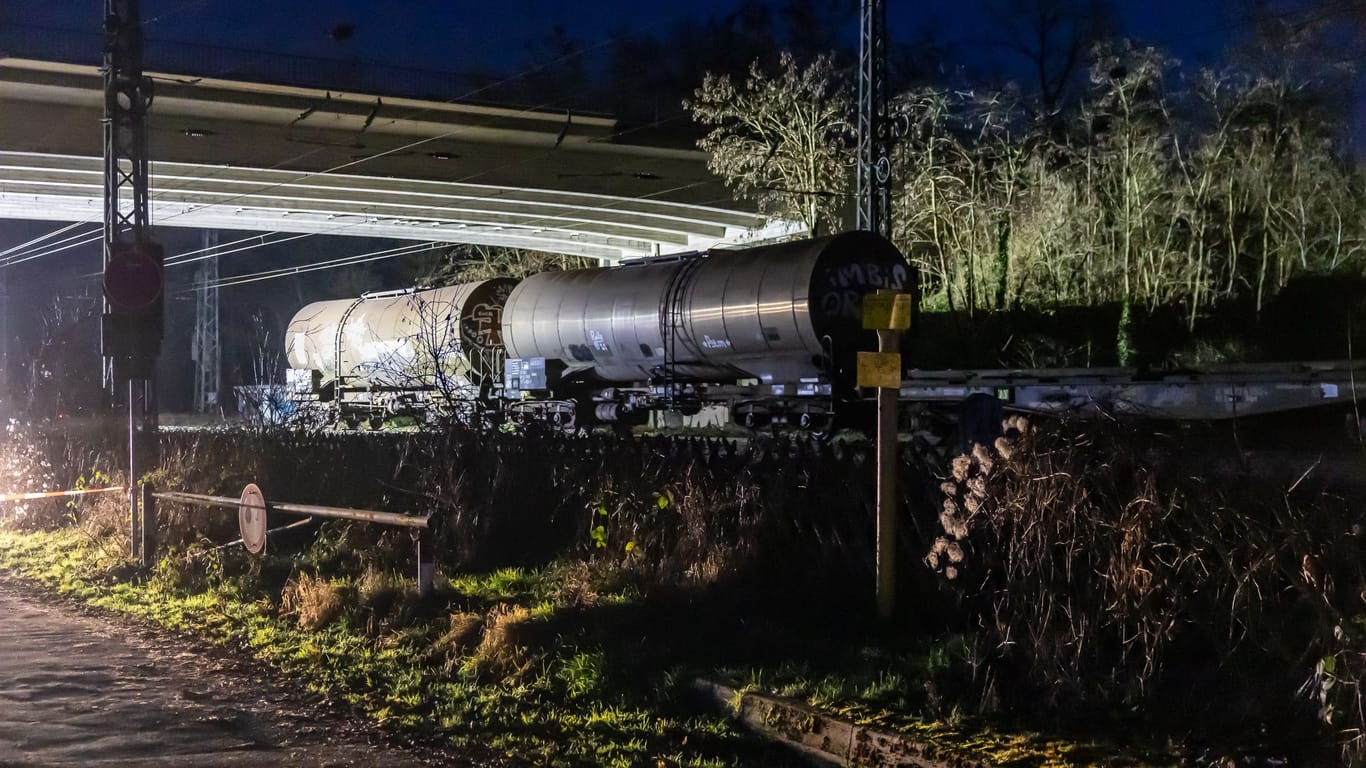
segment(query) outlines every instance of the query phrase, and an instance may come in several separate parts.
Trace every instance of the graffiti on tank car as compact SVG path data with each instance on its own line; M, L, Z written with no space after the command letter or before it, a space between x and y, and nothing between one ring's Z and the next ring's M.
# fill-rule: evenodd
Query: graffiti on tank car
M862 293L854 290L832 291L826 293L821 297L820 304L822 314L827 317L834 317L850 319L861 317L861 311Z
M909 277L908 268L903 264L851 263L828 272L828 288L819 298L820 311L826 316L853 319L862 318L862 296L879 288L901 290L907 286Z
M592 341L594 349L605 352L606 351L610 351L604 335L602 332L595 330L590 330L589 333L590 340Z
M467 343L476 347L489 347L501 345L502 304L479 303L470 308L463 322L463 335Z
M873 263L864 264L858 263L851 263L833 270L829 275L829 288L834 289L868 289L885 288L900 290L905 287L908 276L907 267L903 264L888 265Z
M476 291L476 295L482 294L479 301L469 306L461 323L462 337L467 344L475 348L501 347L503 343L502 332L502 320L503 308L514 287L514 284L497 284L480 291Z
M715 339L707 335L703 335L702 346L706 349L714 350L725 349L730 349L733 345L729 339Z

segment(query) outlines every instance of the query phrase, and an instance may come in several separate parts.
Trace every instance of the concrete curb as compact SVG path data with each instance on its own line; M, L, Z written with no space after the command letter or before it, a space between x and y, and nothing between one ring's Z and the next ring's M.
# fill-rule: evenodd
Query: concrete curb
M908 735L859 725L831 716L795 699L765 694L741 693L733 688L703 679L695 679L691 687L703 697L730 711L738 722L756 732L783 742L819 766L858 766L862 768L990 768L991 763L974 756L951 753Z

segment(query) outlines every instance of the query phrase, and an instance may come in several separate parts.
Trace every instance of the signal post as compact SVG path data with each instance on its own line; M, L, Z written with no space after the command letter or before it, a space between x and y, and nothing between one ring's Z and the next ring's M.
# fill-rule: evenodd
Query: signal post
M146 124L146 114L151 102L151 85L142 72L143 42L138 0L105 0L103 73L104 79L104 310L100 329L106 388L116 393L126 381L129 435L129 485L133 555L147 565L150 560L151 508L143 504L140 516L137 483L144 470L156 466L158 418L155 372L163 335L164 293L163 256L161 247L152 241L149 217L149 175Z
M858 352L858 386L877 388L876 471L876 593L878 616L889 620L895 612L896 598L897 510L896 478L898 466L897 414L902 374L900 346L902 332L910 328L911 296L882 288L877 293L864 296L863 323L865 329L876 330L878 338L878 352Z

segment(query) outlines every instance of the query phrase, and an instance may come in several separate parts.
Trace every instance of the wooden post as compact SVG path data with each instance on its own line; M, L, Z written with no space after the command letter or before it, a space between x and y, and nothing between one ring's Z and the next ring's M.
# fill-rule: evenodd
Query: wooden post
M877 418L877 483L876 496L877 518L877 604L879 618L890 619L895 612L896 598L897 508L896 481L898 458L897 416L900 384L898 379L897 388L879 387L876 395ZM893 355L899 359L899 330L878 330L879 353Z
M865 328L878 331L878 352L859 352L858 385L877 388L876 471L876 597L879 618L889 619L894 615L896 604L897 511L896 477L898 466L897 416L901 377L900 340L902 331L910 327L910 296L881 288L877 293L864 297L863 322Z
M142 402L139 394L136 380L128 379L128 495L130 514L130 554L133 559L141 561L141 545L142 539L138 489L140 462L138 432L138 426L142 418L141 409Z

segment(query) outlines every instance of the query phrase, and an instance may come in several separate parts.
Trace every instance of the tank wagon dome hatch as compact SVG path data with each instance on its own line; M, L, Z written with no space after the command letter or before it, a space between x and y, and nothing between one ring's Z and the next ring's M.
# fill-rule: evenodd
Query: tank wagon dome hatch
M434 376L461 377L473 385L499 377L503 352L502 321L503 306L517 281L501 278L421 291L399 291L371 294L359 298L314 302L296 312L286 330L286 351L292 369L320 371L327 378L363 378L373 385L392 386L412 385L415 379Z
M589 374L608 382L635 382L658 378L667 365L678 379L719 382L753 378L765 383L796 382L824 375L851 376L856 350L871 348L873 334L861 328L862 296L881 288L910 290L914 275L899 251L888 240L869 232L852 232L830 237L736 250L716 250L695 258L535 275L520 283L509 297L502 319L509 358L544 358L562 361L570 373Z

